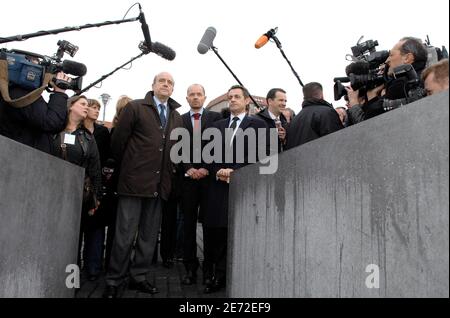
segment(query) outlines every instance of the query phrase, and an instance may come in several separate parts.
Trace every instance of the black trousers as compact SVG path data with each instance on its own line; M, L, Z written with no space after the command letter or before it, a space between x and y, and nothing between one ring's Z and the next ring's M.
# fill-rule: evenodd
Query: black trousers
M178 201L175 196L171 196L168 201L163 201L162 216L161 232L160 245L160 254L163 261L169 260L174 258L177 240L177 219Z
M203 212L206 201L207 191L207 183L205 179L199 180L193 180L189 178L185 178L183 183L182 200L181 208L184 215L184 228L183 226L184 233L183 254L184 264L187 271L196 272L199 266L199 262L197 256L197 221L203 222Z
M225 282L226 277L227 253L227 240L228 228L219 228L203 227L204 233L204 253L205 257L204 264L204 277L207 279L215 278L217 280Z

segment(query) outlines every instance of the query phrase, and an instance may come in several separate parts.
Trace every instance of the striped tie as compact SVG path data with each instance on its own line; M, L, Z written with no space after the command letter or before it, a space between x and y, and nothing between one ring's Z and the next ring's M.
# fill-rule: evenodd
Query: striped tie
M161 125L164 129L165 128L167 121L165 113L165 105L163 104L159 104L160 109L159 118L160 116Z

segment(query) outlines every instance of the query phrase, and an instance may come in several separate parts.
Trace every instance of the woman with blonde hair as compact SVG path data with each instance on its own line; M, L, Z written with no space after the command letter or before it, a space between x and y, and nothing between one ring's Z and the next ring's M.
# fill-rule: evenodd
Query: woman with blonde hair
M125 95L121 95L118 100L116 106L116 113L113 120L113 127L115 127L118 121L120 114L125 106L133 99Z

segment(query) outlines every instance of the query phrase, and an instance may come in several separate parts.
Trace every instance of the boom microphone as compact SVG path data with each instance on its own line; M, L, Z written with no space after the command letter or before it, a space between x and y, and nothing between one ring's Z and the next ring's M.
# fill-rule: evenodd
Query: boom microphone
M200 54L204 54L212 47L214 39L216 35L216 29L213 27L208 27L205 32L199 44L198 45L197 49Z
M271 29L260 37L256 42L255 44L255 48L258 49L265 45L269 40L271 38L275 35L278 29L278 27L274 27L276 28Z
M87 69L85 65L84 64L69 60L64 60L62 63L62 71L67 74L70 74L76 76L83 76L87 73Z
M157 42L152 42L150 51L147 46L143 41L139 45L139 49L145 54L152 52L160 56L161 57L170 61L174 60L176 56L176 52L169 47L161 43Z
M151 52L152 52L160 56L161 57L170 61L174 60L176 56L176 52L169 47L159 42L153 42L151 48Z
M149 29L145 19L145 16L142 10L141 11L140 9L139 20L141 24L141 28L144 36L145 44L146 44L148 48L151 48L152 43L151 40Z

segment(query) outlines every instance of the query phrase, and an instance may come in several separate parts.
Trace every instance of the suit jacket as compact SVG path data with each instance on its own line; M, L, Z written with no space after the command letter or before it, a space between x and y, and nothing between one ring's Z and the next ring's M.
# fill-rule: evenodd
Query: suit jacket
M193 129L191 117L189 112L182 115L183 127L189 131L190 139L190 161L182 163L183 174L187 172L189 169L193 168L198 169L204 167L204 163L193 163ZM215 112L204 109L203 113L200 119L201 125L201 132L208 128L212 127L213 123L223 118L220 113ZM201 150L203 150L203 146L205 145L206 141L202 141L202 146Z
M265 121L267 126L268 126L267 139L267 145L271 146L270 145L270 140L269 129L274 128L276 128L275 122L270 116L268 107L263 110L255 115L256 117ZM282 112L280 115L280 119L282 127L287 131L288 127L288 124L286 119ZM278 139L278 153L281 153L283 150L283 145L280 139ZM267 156L271 153L267 152Z
M249 164L249 147L257 145L249 144L247 139L244 143L243 154L244 162L242 163L237 162L237 155L235 150L234 153L232 162L225 162L225 153L226 147L230 147L225 140L225 129L229 127L230 122L230 118L228 118L214 122L214 127L219 129L222 134L222 153L223 157L221 163L213 163L208 166L209 174L209 180L208 195L205 212L205 224L207 227L218 228L226 228L228 224L228 203L229 185L225 182L216 180L216 173L221 169L230 168L236 170ZM258 137L257 129L261 128L266 129L267 127L264 121L254 117L245 116L239 127L244 134L249 129L254 129ZM233 140L232 146L236 151L236 142L239 133L238 132ZM255 148L256 154L258 154L257 146ZM259 160L257 156L255 160Z

